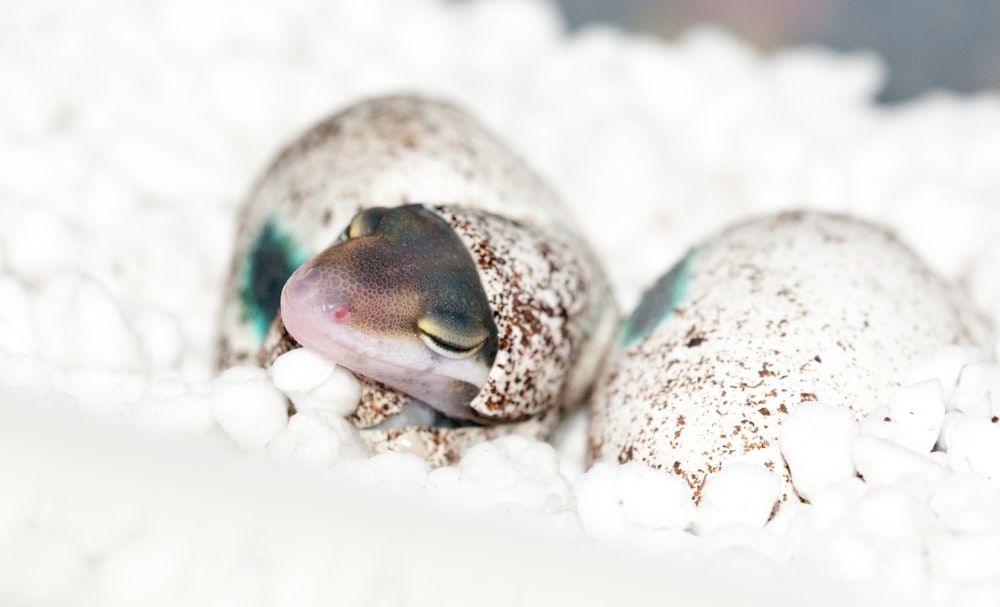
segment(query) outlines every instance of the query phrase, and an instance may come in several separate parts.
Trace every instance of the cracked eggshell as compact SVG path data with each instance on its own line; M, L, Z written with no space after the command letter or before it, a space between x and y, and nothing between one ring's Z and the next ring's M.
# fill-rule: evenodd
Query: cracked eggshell
M779 451L778 438L782 419L801 402L815 401L849 409L857 421L887 401L911 364L946 344L971 344L982 329L978 318L955 290L931 272L921 260L886 231L847 217L798 211L757 219L732 227L694 249L647 292L621 332L619 349L596 384L591 411L588 447L589 461L637 461L678 474L691 485L696 501L707 479L731 461L750 461L784 476L784 500L793 495L791 477Z
M358 211L370 207L420 203L446 221L468 248L490 302L498 329L498 352L485 386L469 406L499 423L487 426L442 427L414 425L386 427L383 423L404 411L411 399L359 375L360 394L325 394L339 401L356 400L348 417L372 452L403 451L424 457L432 466L456 462L469 446L507 434L521 434L544 439L567 410L583 402L614 337L620 315L603 268L555 193L511 151L464 112L445 103L415 97L397 96L364 100L319 123L284 149L254 188L242 213L222 314L219 353L219 368L257 361L265 366L296 345L260 301L243 301L241 286L258 262L270 272L275 265L286 274L336 241ZM261 344L262 327L270 327Z
M413 427L384 430L369 427L395 412L403 405L392 391L376 386L374 390L363 389L362 404L352 416L372 452L403 451L418 454L434 466L455 463L470 446L512 433L545 440L568 410L582 402L593 382L617 327L618 313L609 286L594 255L580 239L568 231L513 222L489 212L455 206L435 206L430 208L449 223L473 254L498 327L499 349L485 386L470 404L473 409L503 421L494 425L456 428Z
M284 253L293 269L333 244L360 210L377 206L396 206L415 203L427 205L455 205L489 212L517 223L574 233L578 231L556 194L531 171L519 158L465 112L448 104L418 97L392 96L362 100L323 120L286 145L255 185L241 211L231 268L225 292L218 349L220 368L256 361L261 344L259 336L251 330L253 314L240 299L240 284L264 232L272 235L267 246L288 249Z

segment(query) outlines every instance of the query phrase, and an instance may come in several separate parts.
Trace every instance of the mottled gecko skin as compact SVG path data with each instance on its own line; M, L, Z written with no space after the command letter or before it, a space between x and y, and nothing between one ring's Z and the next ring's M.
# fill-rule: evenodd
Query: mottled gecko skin
M452 227L431 210L417 204L393 208L374 207L357 214L342 239L299 268L286 282L281 299L281 315L285 329L296 341L347 368L409 394L451 418L483 423L492 422L467 406L484 385L496 356L499 335L472 256Z
M544 438L563 414L583 400L617 328L618 312L602 269L553 193L506 149L465 114L449 105L411 97L391 97L362 102L317 125L285 149L256 185L241 216L232 272L225 296L219 352L219 367L268 360L294 344L284 329L309 348L354 371L363 384L361 404L350 417L374 452L401 450L422 454L433 465L453 462L472 444L513 431ZM444 414L429 425L411 425L416 398Z

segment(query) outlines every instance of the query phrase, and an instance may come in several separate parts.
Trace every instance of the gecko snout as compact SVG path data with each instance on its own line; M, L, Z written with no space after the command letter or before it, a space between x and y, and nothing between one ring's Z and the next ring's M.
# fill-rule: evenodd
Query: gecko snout
M282 293L280 307L283 321L290 334L303 345L314 343L321 326L328 323L340 324L346 322L350 316L352 308L351 299L345 291L337 287L337 280L321 269L307 264L295 271L285 284Z

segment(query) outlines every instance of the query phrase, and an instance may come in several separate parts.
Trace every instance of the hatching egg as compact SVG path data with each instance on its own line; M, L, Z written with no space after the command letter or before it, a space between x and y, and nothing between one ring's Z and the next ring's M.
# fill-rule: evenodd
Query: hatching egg
M598 381L592 401L588 447L589 461L636 461L677 474L689 483L696 501L706 480L728 463L739 460L762 465L785 478L785 500L793 495L791 477L779 451L778 437L783 418L801 402L816 401L849 409L857 419L886 402L892 390L899 386L908 367L937 348L950 344L973 344L981 329L976 316L954 288L932 273L918 257L887 231L848 217L808 212L793 212L752 220L732 227L696 247L650 288L623 327L617 352Z
M269 368L279 354L299 345L354 374L359 388L331 396L337 400L359 399L348 418L372 452L403 451L423 456L432 466L456 462L470 446L510 433L545 439L562 416L585 399L618 326L619 313L602 266L555 193L501 143L462 110L447 103L415 96L391 96L362 100L313 126L279 153L252 190L240 216L231 269L224 292L218 351L220 368L254 361Z

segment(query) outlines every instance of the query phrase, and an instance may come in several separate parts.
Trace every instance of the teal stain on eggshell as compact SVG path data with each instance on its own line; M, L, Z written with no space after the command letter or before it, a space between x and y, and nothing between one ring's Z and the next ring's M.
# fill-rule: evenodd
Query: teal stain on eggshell
M697 252L693 249L669 271L658 279L656 283L644 294L639 303L624 325L620 338L622 346L628 348L639 342L651 333L672 315L684 298L690 277L690 266Z
M242 266L239 278L239 287L242 306L255 335L262 341L278 311L282 288L293 272L308 259L304 251L274 217L270 217L264 224L254 241Z

